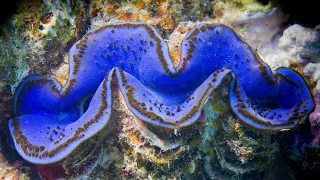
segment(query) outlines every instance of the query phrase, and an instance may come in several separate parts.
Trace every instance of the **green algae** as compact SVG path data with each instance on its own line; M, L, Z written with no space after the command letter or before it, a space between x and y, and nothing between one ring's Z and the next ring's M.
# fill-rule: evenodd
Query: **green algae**
M260 1L256 0L233 0L228 2L234 5L239 8L240 8L245 11L250 12L250 13L263 11L264 12L269 10L278 5L278 0L273 0L269 1L266 5L261 3Z
M4 27L0 39L0 76L2 80L9 83L10 84L14 84L17 80L24 72L27 68L27 63L29 47L27 44L23 43L25 41L20 36L16 34L9 31L10 27Z

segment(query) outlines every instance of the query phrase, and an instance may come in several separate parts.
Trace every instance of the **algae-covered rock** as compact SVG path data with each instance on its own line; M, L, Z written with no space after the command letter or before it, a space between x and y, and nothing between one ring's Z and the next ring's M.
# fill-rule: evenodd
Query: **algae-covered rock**
M16 13L11 17L7 23L1 25L0 44L0 79L9 83L13 90L19 81L31 71L32 73L36 72L38 74L46 74L50 72L52 67L60 63L60 60L68 43L73 40L77 35L77 19L80 19L84 12L84 3L81 1L71 1L47 0L43 1L39 0L34 0L30 1L24 1L19 4Z
M228 103L228 93L229 86L226 81L217 91L213 93L208 102L212 102L206 104L204 112L206 117L206 122L203 129L201 149L203 153L202 157L207 179L230 179L230 177L236 177L236 179L249 179L253 178L266 179L272 177L272 165L279 154L279 142L275 138L276 134L271 132L263 131L248 126L240 122L233 114Z
M234 4L238 7L244 10L244 11L253 12L267 11L279 4L278 3L276 0L270 0L267 4L263 4L261 1L255 0L235 0L229 1L231 0L227 1L229 0L226 1Z
M208 0L200 1L198 0L194 1L190 0L182 1L175 1L171 0L157 1L144 0L124 1L122 0L112 1L94 0L90 5L90 14L94 24L96 21L100 22L105 21L109 22L110 21L116 22L141 21L146 22L152 25L160 27L164 31L165 35L169 35L169 34L181 21L190 20L194 21L201 20L204 18L211 17L213 14L213 1Z
M28 175L28 174L21 172L21 166L18 164L11 165L6 161L4 156L2 155L1 148L1 143L0 145L0 179L7 180L30 180L30 178Z

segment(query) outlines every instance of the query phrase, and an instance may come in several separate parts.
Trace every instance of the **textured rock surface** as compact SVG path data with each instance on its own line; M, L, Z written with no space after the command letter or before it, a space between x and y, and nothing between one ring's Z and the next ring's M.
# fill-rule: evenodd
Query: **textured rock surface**
M3 155L1 153L1 143L0 145L0 179L5 180L30 180L30 179L27 174L23 173L22 173L20 169L22 168L19 164L11 165L5 160Z
M300 62L306 63L309 62L318 62L320 59L320 32L314 29L308 28L306 28L300 25L296 24L289 27L284 31L283 35L279 40L279 48L287 54Z
M304 75L311 78L314 82L316 82L320 80L320 63L308 63L305 67L304 71Z
M73 2L68 0L64 2L57 0L36 0L32 1L22 1L18 6L17 12L11 16L7 23L0 26L2 32L0 36L0 79L10 84L12 91L19 81L30 72L40 74L50 74L51 68L58 65L61 57L64 53L67 44L75 38L79 33L76 29L80 27L78 22L82 20L75 19L83 17L83 9L84 5L82 1Z
M234 28L238 30L241 35L245 38L252 47L252 48L257 50L261 57L265 57L266 55L275 54L277 41L281 32L283 28L283 24L287 21L288 17L283 13L279 7L277 7L264 12L250 13L245 13L241 16L236 17L232 20L231 24Z
M174 1L170 0L158 1L143 0L125 1L118 0L116 1L110 1L94 0L90 5L90 14L91 18L95 21L120 21L124 22L133 21L143 21L155 26L161 27L165 32L169 32L173 30L181 21L186 20L191 20L196 21L208 17L212 16L213 10L213 2L208 0L200 1L189 1L191 0L183 1Z

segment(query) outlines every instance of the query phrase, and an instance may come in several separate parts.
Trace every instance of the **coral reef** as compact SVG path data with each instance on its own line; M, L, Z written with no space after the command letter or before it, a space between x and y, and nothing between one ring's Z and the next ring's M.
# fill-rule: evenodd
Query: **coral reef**
M95 0L89 1L34 0L21 2L18 9L6 24L0 24L0 179L31 179L24 172L34 173L26 162L18 158L14 164L2 155L14 150L14 145L6 140L9 135L6 120L13 117L12 103L17 117L27 112L45 113L54 106L54 111L63 111L57 106L74 107L57 116L46 116L42 120L54 119L48 125L49 129L37 130L42 133L48 132L52 140L60 134L58 141L48 142L42 140L38 147L22 142L22 151L25 146L28 153L20 153L26 160L52 164L37 165L38 174L43 179L138 179L284 179L298 179L299 173L306 174L311 178L319 177L320 141L320 54L319 27L312 29L297 24L288 26L287 22L288 18L278 6L278 1L238 0L175 1L171 0L158 1L142 0L127 1L119 0L111 1ZM231 79L243 77L234 73L240 64L236 63L224 69L223 74L216 73L223 80L210 85L215 86L213 91L206 93L202 101L197 101L199 96L193 96L192 92L178 99L186 100L190 97L189 104L201 104L200 113L183 122L171 123L170 118L183 116L184 112L174 108L170 109L168 101L176 96L171 95L162 98L164 102L160 108L160 99L154 106L153 101L164 95L151 96L152 105L146 100L149 96L149 91L138 84L137 77L144 85L153 86L140 76L148 75L148 69L168 70L163 75L181 69L188 48L183 48L191 33L203 26L210 27L210 23L221 23L229 25L252 47L256 60L262 58L265 62L253 69L255 73L252 77L261 75L267 68L267 78L271 73L288 75L275 80L282 84L292 80L303 84L301 88L294 88L293 94L298 91L310 102L308 108L299 102L293 111L299 111L299 120L287 122L289 126L282 125L278 128L269 125L270 121L276 122L273 110L277 108L277 101L256 99L244 88L248 84ZM89 34L102 26L113 27L112 25L131 21L140 21L155 26L157 36L161 39L162 44L168 43L168 51L165 45L161 46L168 64L159 68L147 63L146 68L141 71L131 71L136 61L131 58L127 68L120 65L122 69L112 69L104 88L97 88L103 78L92 77L96 85L90 93L82 92L77 99L73 89L86 89L87 84L80 86L78 74L99 74L99 70L88 70L81 59L72 56L79 53L86 58L91 45L89 35L85 35L77 44L80 48L66 53L74 42L78 40L84 35L91 23ZM36 157L38 150L58 147L69 136L83 125L83 129L79 129L73 146L63 150L60 157L50 154L51 158ZM60 93L67 92L65 101L50 101L50 96L39 94L45 103L39 108L37 99L29 103L23 100L38 93L50 93L50 89L57 91L61 86ZM202 67L192 66L192 59L186 62L186 67L194 67L185 87L189 88L191 79L198 79L194 86L199 88L204 79L194 77ZM298 75L280 67L292 68L302 74L307 84L313 91L315 107L307 120L306 119L313 103L303 79ZM56 88L44 81L35 86L28 83L37 79L43 80L41 76L31 76L21 81L27 74L35 74L52 77L43 79L53 81ZM146 107L148 112L150 106L155 113L158 107L164 113L156 112L164 121L154 121L154 116L138 114ZM110 58L117 55L119 42L109 44ZM194 35L196 39L191 41L198 46L205 46L205 37ZM36 138L25 131L30 127L20 122L23 126L21 132L28 140ZM106 111L99 110L91 104L108 102ZM133 97L126 96L125 83L137 87L128 91L133 92ZM131 43L133 54L138 52L143 45ZM159 89L166 89L171 82L169 77ZM91 63L90 67L105 65L98 60ZM234 105L248 108L240 114ZM241 53L231 54L231 59L242 58ZM162 82L157 75L151 74L152 81ZM283 93L289 92L292 88L282 85ZM105 101L98 98L99 92L101 98L106 89ZM262 112L268 112L269 106L272 111L268 113L265 120ZM201 62L209 66L206 59L201 56ZM277 129L272 132L257 128ZM93 119L97 118L100 113L99 125ZM65 129L74 123L73 130ZM141 33L140 39L149 39ZM131 56L143 59L145 55ZM147 45L146 52L150 51L151 45ZM226 47L221 42L219 50ZM130 105L129 98L136 100ZM15 140L16 147L19 152L19 146ZM56 118L60 123L53 123ZM18 130L18 141L21 136ZM121 28L115 30L116 35ZM15 91L16 97L11 97ZM100 33L107 33L100 29ZM243 99L243 103L236 102ZM102 51L107 56L108 52Z
M1 79L12 86L12 90L22 78L26 76L30 70L39 74L45 74L49 73L53 65L58 65L68 43L74 39L77 35L76 29L78 25L76 21L76 14L79 19L84 12L81 12L84 5L81 1L77 1L77 3L70 1L62 2L58 0L47 0L43 1L37 0L20 2L18 11L10 18L8 23L1 25L0 52L0 75Z
M268 6L264 6L265 10L260 9L260 11L249 11L240 4L251 3L251 1L245 1L241 2L233 1L216 1L214 5L215 13L215 19L211 20L213 22L223 23L226 24L230 24L246 41L262 58L270 67L274 70L280 67L289 67L290 63L287 58L282 56L282 52L279 51L278 44L278 40L280 37L284 27L284 24L288 21L288 16L284 14L278 6L274 2L270 1ZM258 4L260 2L255 2Z
M159 131L151 126L141 123L127 107L121 93L117 88L113 88L113 97L114 101L112 109L115 114L110 121L115 123L111 126L107 126L109 139L100 143L101 149L98 148L98 153L88 154L90 158L86 158L80 163L74 163L73 157L68 158L68 166L63 166L63 170L58 173L69 172L69 175L59 176L63 179L97 179L105 177L122 179L123 178L157 179L161 178L168 179L190 178L223 179L227 179L232 176L240 178L255 177L267 178L272 176L270 168L278 153L278 143L269 132L256 132L249 127L231 118L237 118L231 115L231 110L228 104L228 90L231 79L229 78L212 95L205 108L205 116L192 128L188 130L184 129L172 132L166 131ZM171 146L171 150L162 144L177 142L177 146ZM74 167L78 166L76 173L72 173L70 166ZM92 156L98 156L92 163ZM119 132L109 132L117 128ZM85 170L81 168L87 163ZM111 137L109 133L116 135ZM51 173L46 173L47 177ZM50 175L51 178L56 176ZM191 139L185 137L192 137Z
M174 69L172 62L168 56L168 51L163 41L153 27L139 23L127 23L106 26L87 33L82 39L72 47L69 54L70 66L70 73L68 81L63 89L56 80L38 76L30 76L23 81L17 89L14 100L15 112L16 117L9 121L9 128L19 154L24 158L34 163L43 164L57 162L69 155L77 146L101 130L109 120L111 112L111 94L110 89L112 77L115 76L129 109L140 119L147 123L169 129L180 129L191 125L199 119L204 104L211 92L215 90L227 75L232 72L233 78L230 89L230 102L233 112L244 122L259 129L278 130L292 128L307 117L314 105L308 88L298 73L289 69L283 68L277 69L274 76L268 66L261 61L231 28L223 25L199 25L191 30L184 40L181 52L182 60L177 69ZM127 32L131 32L129 37L121 39ZM202 72L197 74L195 70L201 68ZM90 93L96 91L91 100ZM127 54L124 62L122 54ZM224 56L233 57L232 61ZM89 108L85 107L90 100ZM253 76L259 73L261 77ZM259 86L254 86L258 82ZM72 105L73 109L68 108Z
M99 138L90 139L93 143L84 142L79 148L63 161L59 163L48 165L40 165L38 171L42 178L49 179L102 179L106 177L113 179L139 178L143 179L152 178L175 178L187 175L191 177L195 176L195 170L189 167L189 162L194 163L200 156L191 150L196 148L200 143L199 129L198 124L192 131L180 132L166 132L152 131L156 129L149 126L144 126L127 107L123 96L118 88L112 87L112 100L113 98L112 110L113 114L107 127L98 133ZM163 146L163 144L171 143L173 135L178 142L178 146ZM144 134L146 132L150 133L160 141L151 140L148 135ZM198 134L188 142L185 136L191 137L196 134ZM87 151L83 149L90 149L93 151ZM101 133L107 133L102 136Z
M57 0L46 0L42 2L41 0L34 0L30 1L24 1L19 4L16 13L9 19L7 23L0 25L0 103L0 123L12 116L12 95L16 87L22 79L30 73L35 73L45 75L51 74L52 67L60 65L62 55L66 52L68 44L74 40L79 33L77 29L81 27L78 22L81 22L81 18L84 14L83 4L82 1L73 2L69 1L64 2Z
M164 32L169 32L173 30L179 23L185 19L193 20L202 19L208 16L211 16L213 11L213 2L208 0L202 1L171 1L173 0L157 1L144 0L124 1L119 0L115 1L108 1L96 0L91 3L90 8L90 14L93 19L93 24L98 21L99 24L101 20L102 21L119 21L123 22L136 21L142 21L155 26L158 26L164 29Z
M241 15L232 19L231 24L246 40L259 54L261 57L265 58L270 55L274 54L274 53L278 37L280 32L282 31L283 25L287 20L287 16L283 13L279 7L276 7L264 12L250 13L244 13Z
M29 176L25 173L23 173L20 171L21 167L19 164L11 165L4 159L4 157L1 152L1 143L0 146L0 179L7 180L30 180Z
M123 160L118 166L122 169L124 177L130 176L143 179L150 178L177 178L189 172L184 171L188 168L188 163L196 160L195 155L195 150L199 144L199 137L198 125L183 130L167 131L158 128L144 123L135 117L135 116L126 106L124 98L120 95L120 102L116 109L122 109L122 117L120 123L122 127L121 132L119 135L119 139L122 144Z
M237 177L237 179L251 179L252 177L262 179L272 178L272 165L279 153L279 141L275 140L276 133L257 131L253 128L247 126L239 121L237 117L233 116L229 107L227 90L228 91L229 87L228 83L224 83L218 90L214 92L205 107L206 122L203 128L204 130L201 149L204 154L203 155L204 166L207 174L206 178L213 179L228 179L231 177Z
M293 25L288 28L288 31L284 33L284 40L279 39L285 43L290 50L286 49L285 50L286 55L293 59L292 61L298 62L301 64L307 64L304 66L303 73L308 79L309 86L313 88L313 92L315 104L315 108L309 117L310 128L311 128L310 132L304 130L303 132L299 132L295 135L291 135L295 138L292 147L294 147L290 150L294 155L290 157L298 167L302 169L307 174L307 178L319 178L320 176L318 172L320 168L319 159L320 161L320 145L319 141L320 129L320 83L320 77L319 72L320 68L319 63L319 54L320 46L319 42L320 33L316 29L306 28L299 25Z
M256 50L259 55L274 70L280 67L289 67L290 63L289 61L280 56L281 52L278 52L278 40L283 28L283 24L287 21L288 17L283 13L279 7L275 7L254 13L247 11L243 11L237 7L233 2L216 1L214 4L215 19L211 19L209 18L199 22L181 22L169 37L168 44L170 51L170 55L176 65L178 65L180 57L180 44L190 29L201 23L219 23L228 24L233 27L234 30L241 34L241 35L252 48Z

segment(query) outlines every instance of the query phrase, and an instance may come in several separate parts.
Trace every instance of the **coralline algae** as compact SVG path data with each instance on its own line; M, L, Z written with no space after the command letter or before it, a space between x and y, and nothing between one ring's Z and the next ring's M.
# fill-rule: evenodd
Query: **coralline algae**
M83 142L99 132L108 123L111 113L111 87L116 81L123 96L127 106L134 115L145 123L160 129L174 130L187 128L197 122L201 114L204 104L209 96L225 78L232 77L229 94L231 108L241 121L259 129L278 131L295 127L298 123L304 121L314 107L314 103L308 88L303 79L297 72L286 68L281 68L273 72L232 29L224 25L199 25L191 30L182 42L181 59L180 63L176 69L170 59L167 46L157 31L151 26L141 23L122 23L103 27L89 32L71 48L69 53L70 73L67 83L63 88L55 79L37 76L29 76L18 86L14 99L14 110L16 117L9 121L9 128L19 154L28 161L39 164L46 164L59 161L66 157Z

